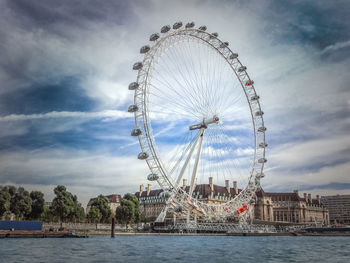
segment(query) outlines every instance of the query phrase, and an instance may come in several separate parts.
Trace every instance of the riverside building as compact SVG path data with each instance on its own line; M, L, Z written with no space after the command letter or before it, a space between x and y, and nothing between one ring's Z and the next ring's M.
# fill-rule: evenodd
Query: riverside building
M333 224L350 224L350 195L336 195L332 196L322 196L321 199L322 203L328 208L329 212L330 223Z
M311 194L304 194L304 197L300 197L297 190L292 193L268 193L260 189L256 194L256 201L254 207L254 219L258 221L280 222L289 223L309 223L311 222L329 224L329 216L327 208L321 202L319 195L314 199L311 198ZM202 202L219 204L233 199L241 190L237 186L237 181L233 182L232 187L227 179L224 186L217 185L213 183L213 178L209 176L208 184L196 184L193 193L194 197ZM149 183L146 189L141 184L140 191L135 193L140 202L140 207L146 218L153 220L156 219L165 206L166 199L163 195L162 189L151 190L151 186ZM183 179L183 183L182 187L189 191L189 187L186 179Z

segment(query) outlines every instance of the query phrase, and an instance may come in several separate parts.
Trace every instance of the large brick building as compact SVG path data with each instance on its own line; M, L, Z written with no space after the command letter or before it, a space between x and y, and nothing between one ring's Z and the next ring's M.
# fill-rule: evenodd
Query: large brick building
M268 193L260 189L256 194L257 195L254 211L254 219L262 221L279 222L305 223L310 222L315 222L329 224L329 217L327 208L322 205L319 196L316 196L316 199L312 199L310 194L304 194L304 197L300 197L298 191L291 193ZM237 188L237 182L233 182L232 188L228 180L225 181L225 186L221 186L213 184L213 178L210 176L208 184L196 184L193 193L196 198L203 202L210 203L222 203L232 199L242 190ZM145 216L152 219L156 218L165 206L165 199L162 189L152 190L149 183L145 190L142 184L139 191L134 194L139 198L141 209ZM189 191L189 187L185 178L182 187Z

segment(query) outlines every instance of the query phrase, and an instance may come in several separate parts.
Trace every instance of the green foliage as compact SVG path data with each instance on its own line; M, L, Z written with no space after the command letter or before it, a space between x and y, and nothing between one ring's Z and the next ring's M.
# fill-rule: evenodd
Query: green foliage
M96 200L95 200L91 206L91 210L94 207L98 209L102 216L99 222L109 223L111 220L112 213L110 207L108 198L102 195L99 195Z
M0 218L2 218L5 214L7 212L10 210L11 200L11 195L9 193L7 188L3 187L0 186Z
M97 223L101 222L102 216L102 214L97 206L92 206L88 214L87 215L88 222L93 223Z
M45 222L57 222L58 220L56 216L54 214L52 210L53 209L47 208L49 207L44 207L44 210L42 214L41 215L41 220Z
M30 196L32 200L32 210L29 216L30 219L39 219L44 211L44 203L45 205L44 195L42 192L38 191L32 191L30 194Z
M27 218L30 214L32 210L32 200L28 191L26 191L23 187L19 187L15 193L13 192L13 188L11 188L10 193L11 194L12 193L11 203L10 207L10 211L15 214L17 219L22 219Z
M79 222L84 220L84 210L81 205L77 200L77 197L72 195L71 193L67 191L65 186L57 186L54 190L54 192L56 196L53 200L52 205L52 209L53 215L57 216L59 220L59 221L64 222L74 221L75 222Z
M123 198L119 207L117 207L116 212L116 219L118 223L123 223L127 224L132 223L136 223L140 222L141 219L141 215L139 206L139 202L136 196L132 194L125 194Z

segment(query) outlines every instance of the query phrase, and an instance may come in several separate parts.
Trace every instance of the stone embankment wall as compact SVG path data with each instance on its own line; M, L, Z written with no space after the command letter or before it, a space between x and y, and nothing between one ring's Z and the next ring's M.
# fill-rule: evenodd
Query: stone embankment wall
M110 235L111 231L111 224L103 224L97 223L99 224L85 223L62 223L62 227L70 231L74 232L78 234L97 235ZM127 226L124 224L116 224L115 227L115 231L118 232L133 232L142 230L145 228L145 224L141 223L139 224L132 224ZM47 231L52 230L57 232L59 228L60 230L61 224L59 223L43 223L42 231Z

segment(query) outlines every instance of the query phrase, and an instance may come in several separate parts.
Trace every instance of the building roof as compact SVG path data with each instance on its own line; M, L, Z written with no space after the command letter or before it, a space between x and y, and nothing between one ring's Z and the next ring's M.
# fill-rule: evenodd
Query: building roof
M198 193L199 191L199 195L202 195L202 198L206 198L210 196L211 194L211 189L210 184L197 184L193 192ZM226 187L217 185L214 184L214 196L220 195L221 196L226 195L227 197L230 193L232 197L233 195L234 197L234 188L230 188L230 192L227 191ZM143 191L142 192L140 197L140 192L136 192L135 195L137 198L144 197L159 196L163 191L164 190L160 189L151 190L147 196L147 189ZM190 186L186 186L185 192L189 192ZM237 190L240 192L241 190L242 189Z

